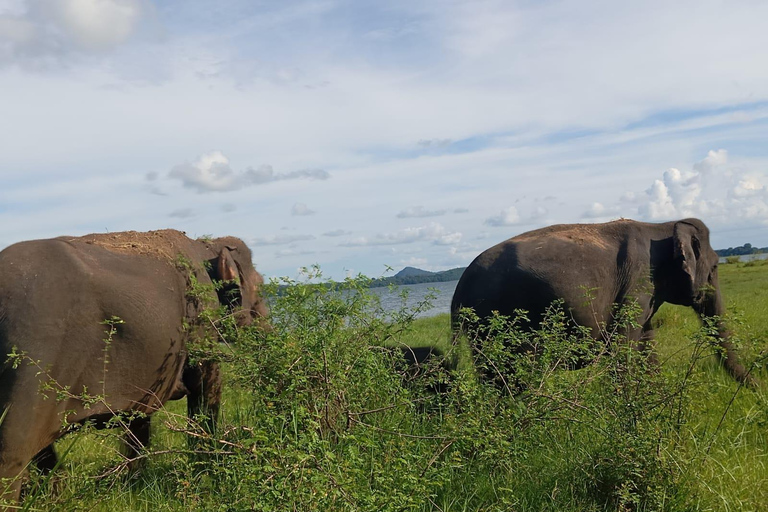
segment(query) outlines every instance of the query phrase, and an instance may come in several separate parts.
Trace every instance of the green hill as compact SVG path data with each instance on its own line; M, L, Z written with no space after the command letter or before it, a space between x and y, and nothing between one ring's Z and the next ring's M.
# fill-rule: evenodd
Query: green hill
M383 278L375 279L371 282L371 287L380 287L392 285L404 285L426 283L454 281L459 279L466 267L459 267L445 271L435 272L426 271L412 267L406 267L393 276Z

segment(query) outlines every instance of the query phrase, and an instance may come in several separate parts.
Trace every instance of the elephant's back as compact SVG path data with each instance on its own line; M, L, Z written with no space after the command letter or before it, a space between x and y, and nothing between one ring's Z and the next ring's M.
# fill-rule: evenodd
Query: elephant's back
M184 320L186 313L186 279L171 263L149 255L109 250L101 246L76 240L50 239L18 243L0 253L0 316L4 317L0 342L4 345L15 346L51 368L51 377L77 389L104 389L115 409L132 408L137 403L165 397L173 387L184 357ZM109 364L103 363L108 346ZM149 399L142 390L152 390ZM109 378L104 381L105 367Z
M454 317L460 308L472 308L479 317L487 317L494 311L510 316L515 314L515 310L522 310L537 313L542 303L549 303L555 298L549 284L541 279L537 273L522 265L519 244L511 238L488 249L476 257L461 276L455 292L452 303L452 313Z

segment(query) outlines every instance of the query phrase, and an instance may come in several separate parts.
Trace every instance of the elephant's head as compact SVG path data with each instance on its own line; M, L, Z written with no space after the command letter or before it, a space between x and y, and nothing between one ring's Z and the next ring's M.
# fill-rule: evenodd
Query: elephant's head
M261 293L263 278L254 268L250 249L240 239L233 237L226 237L214 240L212 249L217 252L217 256L211 263L210 269L211 277L224 282L224 287L219 290L219 298L222 303L231 306L235 314L239 326L250 325L255 319L267 327L266 319L269 314L269 309Z
M722 317L725 313L725 308L719 287L717 266L719 258L709 244L709 230L699 219L685 219L675 223L673 234L674 247L673 252L674 265L678 270L679 279L675 280L679 291L675 293L679 300L671 302L690 306L703 318L710 317ZM722 351L717 353L726 368L738 381L756 385L756 381L740 362L735 348L730 341L730 333L726 324L721 318L717 319L717 327Z
M680 287L679 294L679 303L693 307L698 314L707 317L724 314L725 310L719 288L717 267L719 258L710 245L708 228L699 219L685 219L675 223L673 234L673 255L675 267L681 272L678 282Z

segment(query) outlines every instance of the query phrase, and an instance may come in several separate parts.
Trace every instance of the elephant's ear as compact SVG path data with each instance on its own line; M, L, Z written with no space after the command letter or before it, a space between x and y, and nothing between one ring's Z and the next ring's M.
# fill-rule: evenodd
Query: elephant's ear
M228 246L221 249L218 257L217 268L218 279L225 281L236 281L238 278L238 268Z
M242 301L242 294L240 286L241 282L239 268L231 252L236 248L223 247L218 256L216 264L216 275L210 277L224 282L223 286L217 288L217 295L221 304L232 306L239 306Z
M674 246L674 260L687 275L690 280L692 289L696 278L697 259L700 257L701 249L700 242L697 236L698 230L695 226L686 222L676 222L674 226L673 244Z

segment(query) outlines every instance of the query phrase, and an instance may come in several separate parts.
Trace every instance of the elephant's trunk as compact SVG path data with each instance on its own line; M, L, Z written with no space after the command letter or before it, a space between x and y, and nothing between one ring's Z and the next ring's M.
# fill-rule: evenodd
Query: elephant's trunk
M725 312L725 308L721 294L718 287L714 287L707 292L700 306L696 309L702 319L715 317L718 334L720 348L722 349L716 353L720 361L730 374L739 382L753 386L757 385L756 381L740 362L736 347L730 340L732 334L724 318Z

